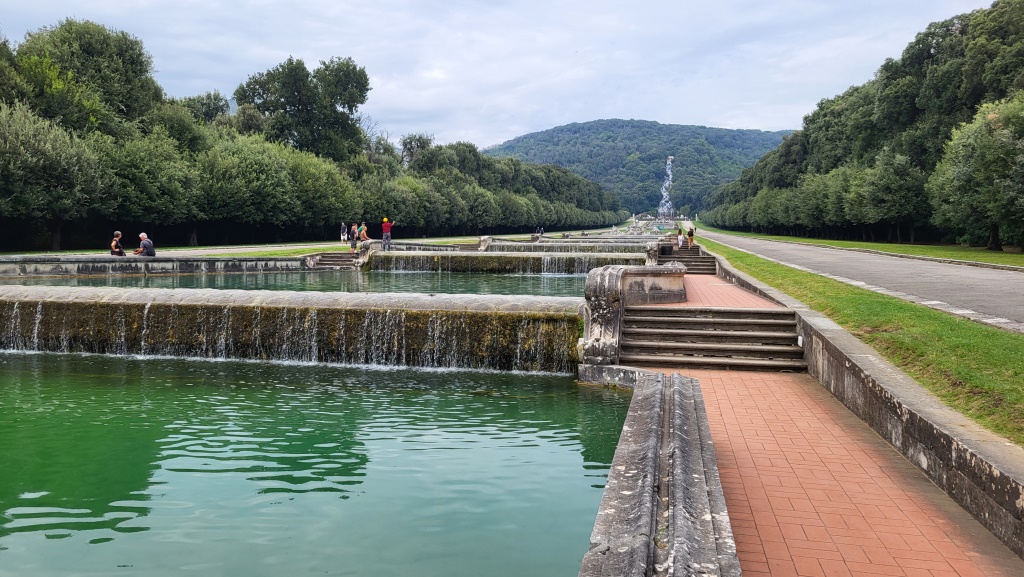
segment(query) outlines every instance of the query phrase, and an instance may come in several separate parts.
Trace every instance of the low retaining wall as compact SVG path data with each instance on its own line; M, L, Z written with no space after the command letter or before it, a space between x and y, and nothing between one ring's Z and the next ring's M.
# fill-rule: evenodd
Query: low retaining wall
M272 258L202 257L188 258L150 257L97 255L93 256L64 256L0 257L0 276L103 276L112 274L135 275L164 274L226 273L295 271L307 269L303 258Z
M594 253L579 254L567 253L550 254L534 253L481 252L388 252L374 251L369 254L368 263L369 270L443 272L471 272L521 274L586 274L592 269L611 264L626 264L643 265L646 261L645 254L629 253L614 254Z
M15 286L0 286L0 348L14 350L151 355L441 367L574 373L578 362L576 354L582 298L560 297L338 293L188 289L139 289Z
M1024 449L988 431L945 405L899 369L883 359L872 349L823 315L811 310L804 304L730 267L728 261L718 255L719 276L766 298L796 310L798 324L797 331L804 337L804 349L809 373L855 414L870 426L1020 557L1024 558Z
M629 383L634 393L614 456L591 538L591 545L581 564L580 577L612 576L625 577L643 577L651 575L708 575L738 577L741 573L703 400L698 381L677 374L672 376L619 367L597 367L581 365L581 381Z

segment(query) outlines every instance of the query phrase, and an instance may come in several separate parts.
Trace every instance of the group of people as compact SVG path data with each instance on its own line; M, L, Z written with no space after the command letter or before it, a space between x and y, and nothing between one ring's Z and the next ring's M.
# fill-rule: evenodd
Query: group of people
M692 226L685 232L685 237L687 244L687 248L692 248L694 241L695 230L696 230L694 226ZM681 225L677 225L677 236L678 248L683 248L684 237L684 233Z
M133 250L132 254L139 256L147 256L151 257L155 256L155 250L153 242L145 232L139 233L140 242L140 246ZM110 254L114 256L126 256L125 250L121 242L122 234L120 231L115 231L114 236L110 244Z
M342 243L346 242L350 242L350 253L355 252L360 241L371 240L367 232L366 222L362 221L360 224L352 223L349 228L345 223L341 223L340 239ZM392 249L392 236L391 231L395 223L384 216L381 226L383 233L382 237L384 250L387 251Z

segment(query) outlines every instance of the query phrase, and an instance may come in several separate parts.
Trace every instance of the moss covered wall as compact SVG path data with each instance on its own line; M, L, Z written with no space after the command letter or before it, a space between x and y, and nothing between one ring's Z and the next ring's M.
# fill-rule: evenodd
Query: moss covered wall
M374 252L368 263L370 270L401 271L475 272L517 274L586 274L592 269L613 264L643 265L646 261L646 255L641 253L628 253L610 254L604 253L564 254L479 252L448 253L444 254L404 252Z
M126 291L118 289L64 288L59 296L51 287L0 287L0 334L0 349L302 361L335 363L468 368L572 373L576 370L580 298L486 297L426 299L427 295L376 295L371 299L333 295L312 298L309 293L259 294L265 291L164 290Z

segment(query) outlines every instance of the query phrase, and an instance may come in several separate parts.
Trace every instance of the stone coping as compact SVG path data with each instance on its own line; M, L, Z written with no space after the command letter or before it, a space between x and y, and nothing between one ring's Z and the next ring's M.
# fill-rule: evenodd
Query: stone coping
M738 577L741 573L700 386L696 380L676 374L667 377L661 373L616 366L580 365L580 379L585 382L613 383L634 388L634 393L613 459L591 537L590 549L583 557L579 577L613 576L640 577L651 575L708 575Z
M795 311L798 322L797 329L804 339L804 354L809 373L838 399L1020 557L1024 558L1024 449L982 427L944 404L915 381L837 324L805 304L731 267L726 259L708 252L718 259L719 276Z
M359 293L337 292L197 289L165 289L161 288L125 289L114 287L64 287L0 285L0 301L37 302L41 301L62 302L78 302L97 301L106 303L141 304L205 304L223 306L248 306L370 309L436 310L486 312L528 312L535 313L578 314L584 302L583 297L562 297L515 295L482 295L403 293Z
M83 255L43 256L13 256L0 257L0 276L93 276L115 274L181 274L294 271L308 268L303 257L168 257L143 257L133 256L119 257L111 255Z

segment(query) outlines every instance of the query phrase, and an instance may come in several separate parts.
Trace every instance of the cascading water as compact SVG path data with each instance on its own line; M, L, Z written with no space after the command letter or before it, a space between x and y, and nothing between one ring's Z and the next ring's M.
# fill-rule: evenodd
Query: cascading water
M674 218L674 212L669 195L669 191L671 187L673 175L672 174L672 163L675 156L668 156L666 166L666 176L661 189L662 198L659 206L658 213L659 219L668 220Z
M9 290L22 293L19 300L6 299L0 286L0 321L7 326L0 330L0 350L15 350L267 360L556 372L573 372L577 363L575 345L578 338L578 298L516 296L347 294L196 290L183 297L182 292L155 288L144 295L149 302L115 289L28 287ZM24 299L28 292L38 298Z

